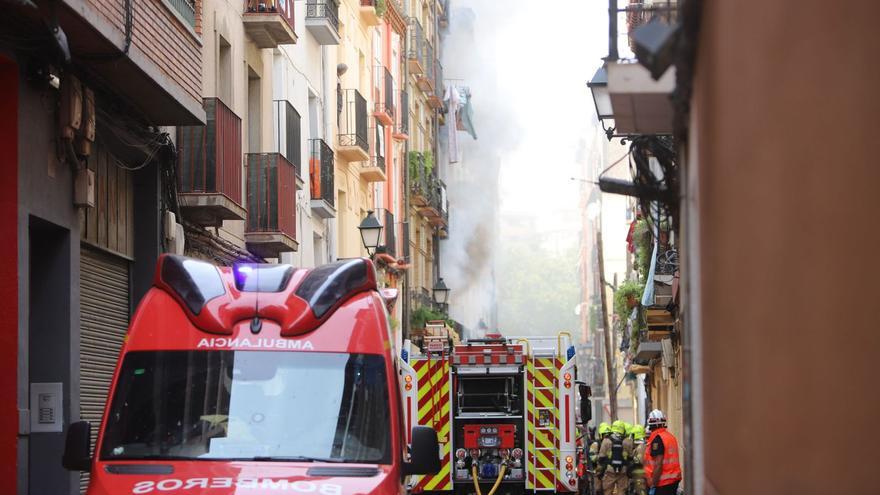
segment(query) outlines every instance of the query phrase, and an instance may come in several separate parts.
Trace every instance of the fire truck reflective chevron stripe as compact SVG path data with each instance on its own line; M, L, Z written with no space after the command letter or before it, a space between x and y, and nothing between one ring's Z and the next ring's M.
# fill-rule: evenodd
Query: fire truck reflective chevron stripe
M452 491L452 446L451 423L451 406L452 402L450 378L450 361L448 357L433 357L414 359L411 364L416 373L417 391L417 407L416 424L433 427L437 432L442 454L440 471L434 475L415 477L412 492L417 493L425 491Z
M558 373L561 363L554 357L532 357L527 360L526 373L527 445L527 489L536 490L554 490L556 486L558 449L559 415L557 400Z

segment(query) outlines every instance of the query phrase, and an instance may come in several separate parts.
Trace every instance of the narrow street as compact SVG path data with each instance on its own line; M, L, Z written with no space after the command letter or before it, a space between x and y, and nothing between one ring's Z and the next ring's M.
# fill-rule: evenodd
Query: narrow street
M877 31L868 1L558 0L0 0L0 259L0 418L0 476L14 495L265 495L277 493L332 495L663 495L880 493L871 458L877 398L873 367L880 343L870 310L880 273L874 260L879 172L872 150L880 107Z

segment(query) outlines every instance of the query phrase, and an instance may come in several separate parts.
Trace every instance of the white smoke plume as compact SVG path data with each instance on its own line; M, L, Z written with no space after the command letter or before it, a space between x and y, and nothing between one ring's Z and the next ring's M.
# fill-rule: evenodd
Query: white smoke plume
M461 160L450 165L444 127L440 133L440 172L447 185L450 210L449 238L441 242L440 274L451 289L450 316L472 330L468 336L480 336L480 322L493 329L498 323L498 311L504 311L503 301L497 301L497 279L505 275L496 273L498 255L511 240L504 237L511 216L539 227L532 241L538 255L542 225L551 225L553 238L576 241L578 234L577 213L579 185L569 179L584 168L574 157L587 155L581 147L590 130L593 109L586 85L601 55L602 33L597 27L605 23L601 6L579 0L558 0L550 3L522 0L450 0L449 27L444 36L441 59L447 84L467 85L472 93L477 141L463 132L458 132ZM574 260L562 270L572 270L578 260Z

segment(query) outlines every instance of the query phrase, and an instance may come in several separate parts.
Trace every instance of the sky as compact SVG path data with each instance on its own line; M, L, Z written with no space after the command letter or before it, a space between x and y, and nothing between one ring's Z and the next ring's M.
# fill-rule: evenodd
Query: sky
M566 242L576 246L580 226L578 208L581 183L570 178L582 176L596 130L594 106L587 84L607 51L607 3L597 0L559 0L555 2L518 0L450 0L450 25L444 39L442 59L445 78L456 84L466 85L472 91L477 141L460 132L461 161L447 166L445 173L451 211L449 238L441 244L441 274L452 289L451 316L469 327L494 318L496 295L494 286L505 274L496 273L498 254L517 244L527 243L556 252L564 251ZM560 270L575 270L576 258L562 264ZM498 303L498 311L504 312L504 301Z

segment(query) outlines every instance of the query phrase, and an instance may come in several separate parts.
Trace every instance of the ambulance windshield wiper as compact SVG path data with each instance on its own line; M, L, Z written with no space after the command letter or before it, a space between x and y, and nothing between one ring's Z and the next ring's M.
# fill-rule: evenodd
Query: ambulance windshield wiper
M248 459L242 459L242 460L265 461L288 462L314 462L337 463L342 463L349 462L348 460L341 458L311 457L305 456L255 456Z

